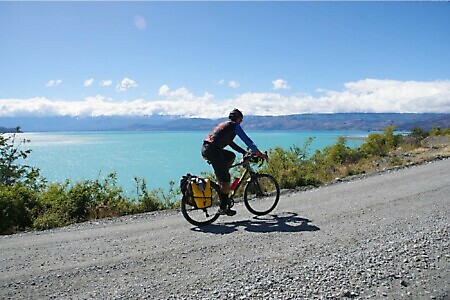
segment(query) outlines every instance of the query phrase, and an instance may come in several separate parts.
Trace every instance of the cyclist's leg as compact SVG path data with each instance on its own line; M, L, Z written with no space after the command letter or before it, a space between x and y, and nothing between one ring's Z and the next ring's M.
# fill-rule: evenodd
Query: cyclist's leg
M217 161L213 163L212 163L215 173L220 185L220 189L221 195L222 193L221 199L227 200L230 189L230 185L231 177L229 173L229 170L227 162L222 160L223 161Z
M229 215L232 215L236 213L236 212L229 209L229 199L230 183L230 179L231 177L229 173L229 169L226 162L224 161L223 161L219 163L212 164L215 171L216 176L218 179L220 186L220 191L219 195L220 201L220 207L222 211Z
M221 181L221 192L228 195L230 191L230 187L231 177L229 171L229 169L233 163L236 157L236 156L233 152L226 150L222 150L223 152L223 156L226 166L227 167L221 166L219 171L223 174L220 175L227 181Z
M224 158L227 163L228 169L231 167L234 162L236 158L236 154L235 153L228 150L223 150L223 152Z
M233 162L235 158L235 154L231 151L220 149L210 145L206 147L205 151L202 151L202 155L208 158L213 168L221 189L219 194L220 202L220 208L228 215L232 215L236 213L228 208L229 202L228 196L230 189L230 181L231 177L229 171L230 161Z

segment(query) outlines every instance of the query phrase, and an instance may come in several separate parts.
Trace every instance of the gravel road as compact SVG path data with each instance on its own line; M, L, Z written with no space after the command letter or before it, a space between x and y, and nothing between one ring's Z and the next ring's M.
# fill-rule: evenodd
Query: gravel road
M231 217L221 217L215 224L200 229L193 227L185 221L179 211L166 211L84 223L53 230L26 233L0 237L0 298L9 299L29 298L34 299L118 299L122 298L171 299L303 299L307 298L410 299L449 299L449 260L450 159L446 159L422 165L330 185L306 191L284 193L278 206L271 216L253 218L242 204L237 204L238 215Z

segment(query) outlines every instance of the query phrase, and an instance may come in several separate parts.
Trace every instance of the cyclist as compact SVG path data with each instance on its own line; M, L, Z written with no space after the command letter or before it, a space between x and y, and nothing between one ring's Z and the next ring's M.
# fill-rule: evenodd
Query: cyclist
M237 156L232 152L224 149L226 146L230 146L234 150L243 154L247 152L233 141L236 135L256 154L261 156L267 159L267 155L261 152L250 138L249 138L240 125L243 120L243 116L242 112L235 108L229 113L229 120L221 123L216 126L211 133L209 133L203 143L201 152L203 157L209 161L212 165L216 176L219 182L221 190L219 194L220 202L220 213L225 215L232 216L236 214L236 211L229 208L229 200L228 196L230 191L230 176L229 169Z

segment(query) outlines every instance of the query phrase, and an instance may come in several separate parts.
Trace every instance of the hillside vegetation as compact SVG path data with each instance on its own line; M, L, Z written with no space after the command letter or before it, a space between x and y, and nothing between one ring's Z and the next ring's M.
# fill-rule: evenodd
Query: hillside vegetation
M381 133L372 133L359 148L351 148L347 146L345 137L340 137L336 143L321 150L317 150L311 157L307 157L308 149L312 139L307 140L302 147L294 146L287 150L278 147L270 150L269 156L270 160L268 165L263 171L272 174L279 182L282 188L294 188L300 186L322 184L349 176L376 172L395 167L412 165L426 161L442 158L450 157L450 128L442 130L438 126L430 131L426 131L420 128L415 128L410 134L405 136L394 133L395 127L389 126Z
M22 150L28 140L17 140L17 135L13 134L0 134L0 233L7 234L23 230L52 228L93 219L139 213L178 207L181 194L173 181L169 183L170 187L167 193L162 189L148 190L144 179L135 177L137 196L132 198L126 196L121 188L117 185L116 174L112 173L103 178L72 183L69 179L64 182L49 184L40 174L40 170L24 164L31 150ZM303 146L294 145L290 149L274 148L269 151L270 162L261 170L275 176L280 183L280 187L289 189L311 185L315 186L348 176L368 173L399 166L410 165L437 158L450 157L450 128L442 129L436 127L429 132L417 127L407 137L394 133L395 127L389 126L381 133L372 133L359 148L351 148L346 145L346 140L343 136L333 145L317 151L311 156L307 155L312 138L307 140Z

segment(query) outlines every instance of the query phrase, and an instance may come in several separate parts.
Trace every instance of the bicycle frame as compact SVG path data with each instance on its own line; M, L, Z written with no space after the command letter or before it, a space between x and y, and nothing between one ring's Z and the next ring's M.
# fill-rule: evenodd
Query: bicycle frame
M231 166L230 169L234 168L238 166L243 166L244 170L245 169L241 176L240 177L238 182L235 188L232 192L230 196L230 199L233 203L233 199L237 191L240 187L244 181L244 180L248 173L249 175L250 173L250 177L247 181L251 180L252 176L256 173L252 168L250 165L250 161L246 159L242 159L244 160L240 162Z
M257 172L254 171L250 165L250 157L246 157L244 154L244 158L238 163L232 165L228 168L231 169L242 165L244 169L245 169L240 178L236 186L229 197L230 200L231 208L234 204L234 197L242 184L242 183L247 175L248 174L250 174L250 178L246 181L250 181ZM211 183L215 185L220 189L220 185L219 182L213 182ZM212 164L211 163L208 159L207 162L208 164ZM260 167L263 163L263 162L259 164ZM252 152L247 152L250 153Z

